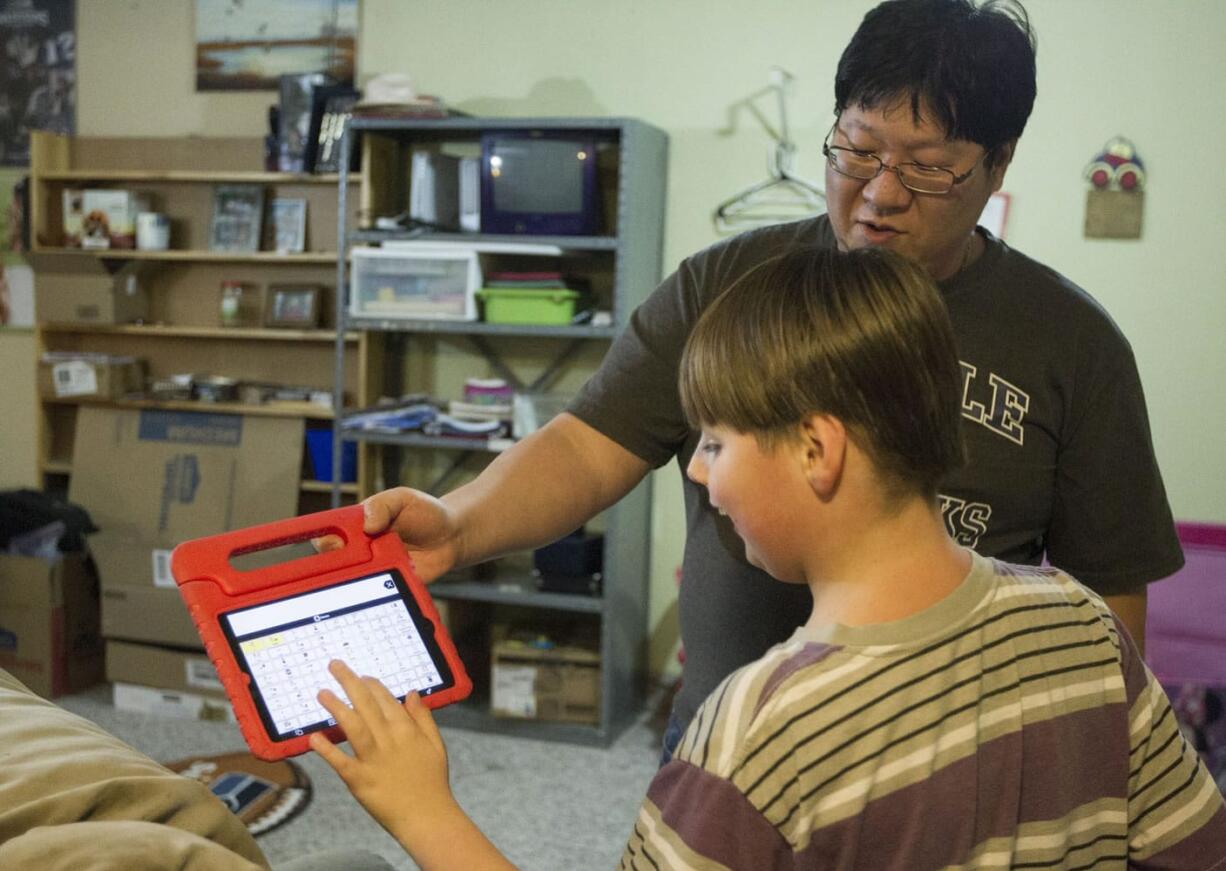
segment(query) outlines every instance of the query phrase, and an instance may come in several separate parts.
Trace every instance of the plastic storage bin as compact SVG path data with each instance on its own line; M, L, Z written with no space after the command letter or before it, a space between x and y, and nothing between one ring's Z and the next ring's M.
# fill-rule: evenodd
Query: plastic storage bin
M333 482L333 433L331 429L308 429L306 433L307 447L315 480L329 482ZM342 446L341 469L341 482L356 482L357 446L355 442L344 442Z
M483 279L476 251L448 251L414 250L406 246L394 248L356 248L352 249L351 288L349 309L351 316L396 319L438 319L475 320L477 316L475 294Z
M515 289L485 288L477 291L477 296L482 300L484 308L484 321L492 323L554 325L571 323L575 313L576 302L581 295L578 291L566 289Z

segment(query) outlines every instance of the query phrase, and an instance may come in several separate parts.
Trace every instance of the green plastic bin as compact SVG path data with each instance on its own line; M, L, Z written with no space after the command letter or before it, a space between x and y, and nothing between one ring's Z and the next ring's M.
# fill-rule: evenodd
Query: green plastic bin
M489 323L557 325L570 323L575 313L576 302L581 295L578 291L561 288L524 289L483 288L476 292L484 307L484 320Z

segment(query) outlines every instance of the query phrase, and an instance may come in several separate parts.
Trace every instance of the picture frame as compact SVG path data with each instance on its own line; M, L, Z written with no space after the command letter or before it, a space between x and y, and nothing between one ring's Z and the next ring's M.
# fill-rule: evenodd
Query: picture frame
M306 235L307 200L303 198L273 197L269 200L266 227L266 249L280 253L301 253L305 251Z
M255 252L259 250L263 215L264 191L260 185L219 185L214 188L213 208L209 236L209 248L216 251Z
M339 172L341 141L346 121L351 116L353 107L361 97L361 91L346 85L316 86L312 92L312 101L308 133L303 154L303 168L305 172L320 173ZM355 147L351 154L350 171L357 171L360 149Z
M263 323L264 327L303 329L317 328L319 324L322 289L319 285L301 284L274 284L268 286L265 296L265 305Z

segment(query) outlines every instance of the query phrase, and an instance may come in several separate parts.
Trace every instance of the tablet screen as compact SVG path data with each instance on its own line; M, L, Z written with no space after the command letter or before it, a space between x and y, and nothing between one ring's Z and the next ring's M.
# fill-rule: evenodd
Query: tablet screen
M315 698L324 687L349 701L326 667L333 658L342 660L359 675L377 677L400 700L413 690L424 696L452 686L455 681L435 641L432 624L425 619L398 571L390 570L271 602L220 614L220 623L241 670L250 676L250 689L269 736L279 741L336 725Z

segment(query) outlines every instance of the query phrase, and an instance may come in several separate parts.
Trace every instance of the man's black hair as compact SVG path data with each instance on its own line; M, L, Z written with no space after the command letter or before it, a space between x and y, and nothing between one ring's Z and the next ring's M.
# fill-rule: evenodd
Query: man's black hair
M997 148L1021 136L1032 108L1036 92L1035 55L1036 41L1024 8L1015 0L989 0L981 5L971 0L887 0L868 12L840 58L835 79L836 115L853 105L863 109L884 108L901 98L909 101L916 124L925 114L943 128L949 139L972 141L989 151L988 164L995 162Z

